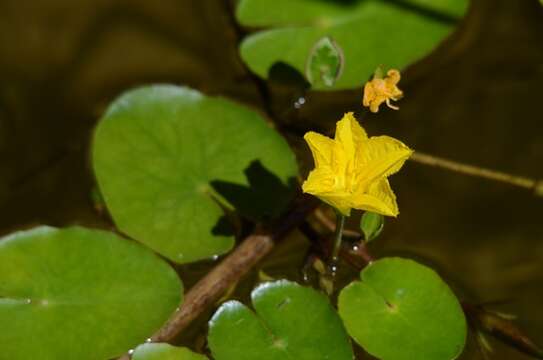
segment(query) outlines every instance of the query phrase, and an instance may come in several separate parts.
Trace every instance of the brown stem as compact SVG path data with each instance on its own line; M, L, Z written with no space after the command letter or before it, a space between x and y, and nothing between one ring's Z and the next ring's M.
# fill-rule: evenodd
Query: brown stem
M214 305L227 290L249 272L251 268L272 250L276 242L283 238L303 221L307 215L313 211L319 204L317 200L304 195L299 200L296 206L281 219L271 234L253 234L244 239L240 245L218 265L205 276L195 285L188 292L181 307L175 312L162 328L157 331L151 338L151 342L167 342L174 338L209 307ZM130 360L130 354L124 354L119 360Z
M481 331L492 336L501 341L515 348L523 353L538 359L543 359L543 348L540 347L533 341L513 322L511 318L499 313L487 309L482 305L478 305L466 302L462 302L461 304L469 324L476 331Z
M249 235L237 248L231 255L226 258L195 285L191 289L187 294L181 307L158 332L151 337L152 342L166 342L172 339L184 329L206 309L214 304L229 287L243 276L261 259L271 251L274 246L273 238L268 235Z
M366 264L371 264L374 260L374 259L369 252L366 245L366 242L362 240L361 239L358 243L351 247L348 252L349 252L351 256L355 255L354 256L363 260Z

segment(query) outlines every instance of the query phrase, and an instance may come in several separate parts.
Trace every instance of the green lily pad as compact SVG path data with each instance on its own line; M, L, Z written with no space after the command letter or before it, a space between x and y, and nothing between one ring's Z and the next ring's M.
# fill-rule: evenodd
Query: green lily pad
M253 27L273 27L245 37L240 48L241 56L253 72L265 78L273 65L278 62L289 64L302 73L313 46L323 36L331 36L343 50L345 63L343 74L331 88L322 83L315 84L314 88L323 90L361 87L377 67L382 63L388 68L403 68L428 54L450 33L467 8L468 0L408 0L392 1L372 0L343 2L337 1L312 0L240 0L237 10L237 18L242 25Z
M325 296L312 289L290 282L282 280L261 285L252 292L252 300L256 314L240 302L230 301L222 305L211 319L208 340L214 359L219 360L280 360L284 359L311 360L331 359L338 360L353 360L353 353L349 339L337 314Z
M225 253L233 247L234 239L224 216L224 208L235 209L247 217L263 219L276 216L286 207L293 193L292 180L297 176L297 167L294 155L285 140L255 112L225 99L205 96L198 92L184 87L157 85L129 91L113 102L99 123L94 139L93 156L94 167L100 189L110 213L120 230L177 263L186 263Z
M146 343L137 347L132 355L132 360L208 360L206 356L192 352L191 350L181 347L177 347L164 343Z
M161 327L181 302L182 285L176 273L169 265L143 246L107 232L76 227L64 229L41 227L32 230L19 232L0 240L0 322L2 326L0 332L1 358L13 360L39 359L44 360L72 359L85 360L107 359L118 356L140 343Z
M353 282L341 291L339 298L339 313L350 335L370 354L383 360L405 360L410 359L433 360L446 360L455 359L461 352L464 346L466 337L466 323L462 309L457 299L449 288L433 270L410 260L399 258L387 258L377 261L365 268L361 274L362 281Z

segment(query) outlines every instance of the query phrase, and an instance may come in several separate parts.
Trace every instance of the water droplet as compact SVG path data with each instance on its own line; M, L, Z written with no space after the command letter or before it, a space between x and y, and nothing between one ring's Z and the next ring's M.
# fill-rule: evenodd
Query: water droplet
M306 99L302 96L301 96L294 102L294 106L296 109L300 109L306 102Z
M128 355L132 356L134 352L134 349L130 349L128 352Z
M215 261L219 259L219 255L213 255L212 260Z

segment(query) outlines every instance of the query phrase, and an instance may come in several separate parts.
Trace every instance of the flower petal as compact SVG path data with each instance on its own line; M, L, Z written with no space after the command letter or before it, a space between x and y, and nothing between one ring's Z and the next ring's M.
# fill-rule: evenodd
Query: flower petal
M398 70L394 69L390 69L387 73L387 78L386 76L385 80L387 83L388 84L394 86L398 84L401 78L400 72Z
M343 214L349 216L351 208L350 194L341 189L336 189L334 174L330 168L326 167L322 167L311 171L306 181L302 185L302 189L304 193L308 193L317 196L324 202L334 207Z
M369 104L370 110L373 113L377 113L379 110L380 105L386 101L387 99L387 97L383 95L376 95Z
M356 196L353 197L353 202L352 207L357 209L375 212L383 215L396 217L399 213L398 207L395 194L393 192L387 179L384 178L371 184L367 193Z
M349 112L344 114L343 118L336 124L335 140L342 145L348 161L353 161L358 147L361 143L368 139L368 137L365 131L356 120L352 112Z
M334 140L322 135L315 132L309 132L304 135L304 139L305 139L312 153L316 167L328 165L331 163L332 151L333 146L334 148Z
M350 216L351 208L352 210L351 194L343 193L344 194L338 193L331 193L329 194L325 194L318 196L322 201L328 204L333 207L341 213L346 216Z
M364 87L363 100L363 106L368 107L369 107L371 102L375 97L376 95L373 86L371 82L367 82Z
M324 193L329 193L334 190L335 184L335 175L331 168L325 166L314 169L310 172L308 177L306 181L302 184L302 189L304 193L309 193L314 195L319 196Z
M354 160L349 158L344 149L343 145L337 141L334 141L334 147L333 145L331 164L331 168L334 173L337 180L335 184L341 184L345 185L345 177L348 170L353 168Z
M356 165L355 169L357 180L361 188L365 187L382 177L386 177L391 175L398 171L413 152L412 150L400 141L387 136L379 136L377 137L372 137L361 146L357 154Z

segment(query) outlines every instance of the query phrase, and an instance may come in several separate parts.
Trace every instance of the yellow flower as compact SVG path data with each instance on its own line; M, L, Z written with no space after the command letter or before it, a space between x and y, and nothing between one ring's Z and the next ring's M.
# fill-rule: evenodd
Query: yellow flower
M387 76L383 78L376 76L370 81L366 83L364 87L363 106L369 107L371 112L375 113L379 111L379 106L384 102L386 102L387 106L395 110L399 109L398 107L391 104L391 100L397 101L403 96L403 92L396 86L400 80L400 74L398 70L392 69L387 72Z
M334 140L314 132L307 132L304 137L310 148L315 162L315 169L311 171L307 179L302 185L303 191L314 195L335 208L343 214L348 216L353 208L375 212L388 216L397 216L399 212L395 196L389 184L387 177L398 171L413 151L396 139L386 136L369 137L351 113L346 113L336 126L336 132Z

